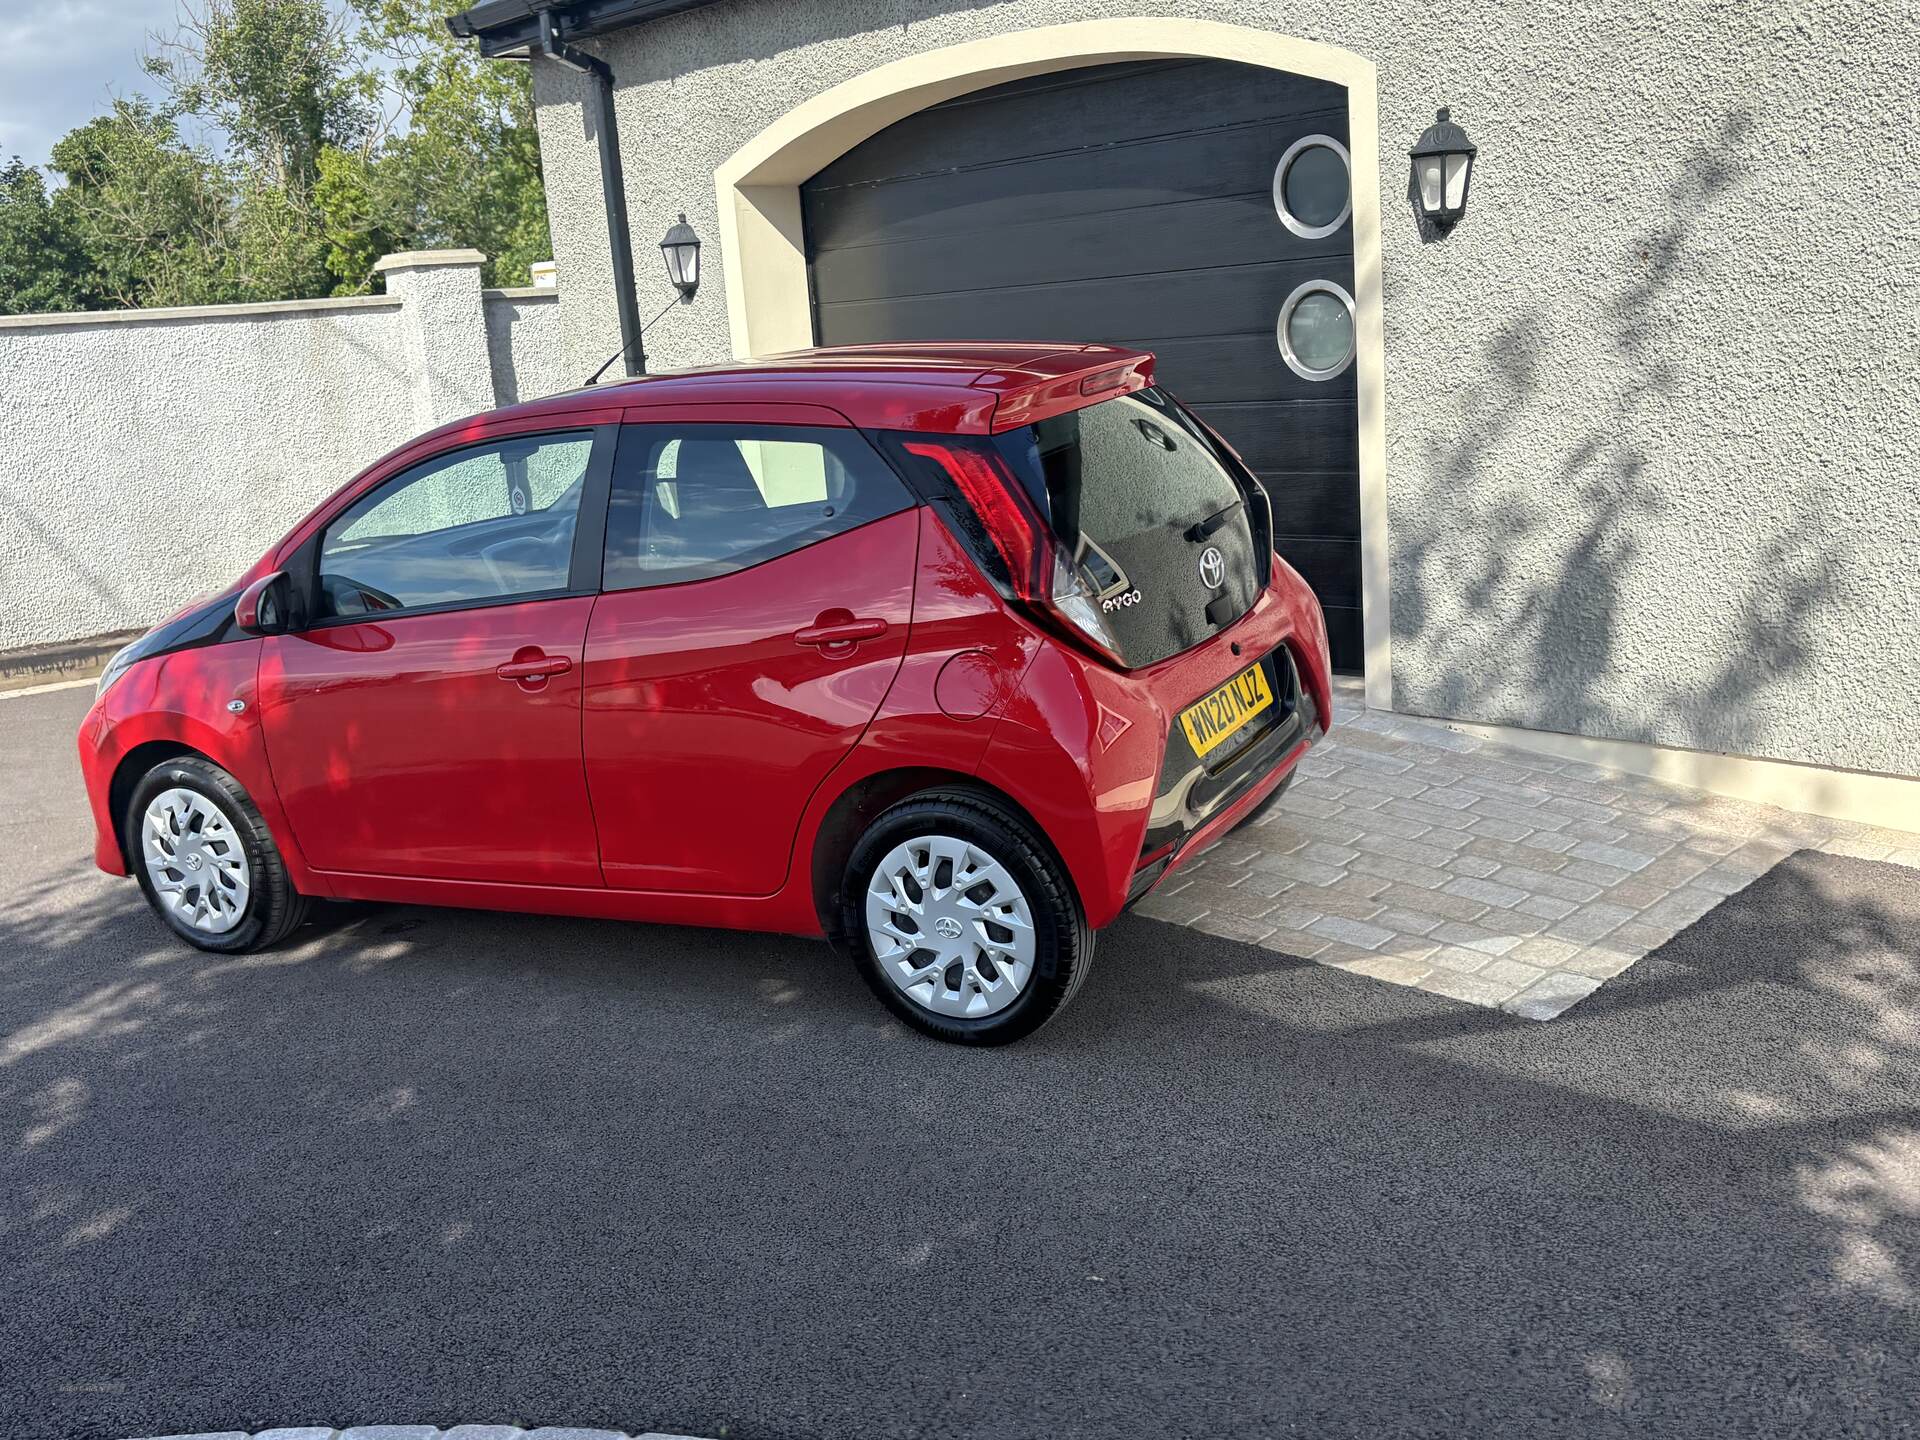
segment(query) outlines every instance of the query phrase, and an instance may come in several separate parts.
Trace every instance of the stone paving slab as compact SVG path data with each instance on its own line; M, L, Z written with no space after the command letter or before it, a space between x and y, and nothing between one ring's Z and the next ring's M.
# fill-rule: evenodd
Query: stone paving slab
M1538 1020L1554 1019L1800 848L1920 868L1920 834L1791 812L1507 746L1454 731L1439 722L1366 710L1356 682L1337 685L1336 724L1327 741L1307 756L1289 793L1267 816L1220 841L1139 905L1140 913L1355 973Z

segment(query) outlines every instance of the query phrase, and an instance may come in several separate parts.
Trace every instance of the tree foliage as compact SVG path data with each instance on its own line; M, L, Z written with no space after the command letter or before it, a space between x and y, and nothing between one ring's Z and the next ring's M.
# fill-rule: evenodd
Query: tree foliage
M528 67L482 59L476 47L454 41L434 7L420 7L415 0L354 0L369 42L390 63L389 91L410 119L407 129L386 143L370 167L372 200L377 225L415 245L469 245L489 255L488 284L526 284L528 265L551 254Z
M435 10L403 0L353 0L349 13L310 0L185 0L176 31L156 43L145 64L159 98L122 100L57 143L49 167L64 183L56 187L17 159L0 171L0 313L298 298L370 292L379 255L401 249L470 245L489 255L488 284L524 283L528 264L551 253L526 67L487 62L448 35Z
M80 309L87 297L79 276L85 261L67 227L56 214L40 173L16 158L0 169L0 313L27 313Z
M174 116L139 99L117 101L109 114L93 119L62 138L52 149L52 166L67 182L53 197L52 210L81 263L75 279L87 298L108 306L217 303L238 298L227 238L230 201L215 157L182 141Z
M324 146L355 144L371 133L374 117L368 102L368 76L356 62L348 25L317 0L204 0L202 10L182 9L179 31L147 57L145 67L180 110L218 125L253 178L263 185L288 190L311 188Z

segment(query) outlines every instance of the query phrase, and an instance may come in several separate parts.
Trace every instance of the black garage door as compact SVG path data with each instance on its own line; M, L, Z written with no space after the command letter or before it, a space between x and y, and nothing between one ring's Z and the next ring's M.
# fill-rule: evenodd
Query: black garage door
M973 93L901 120L841 157L801 187L819 344L936 339L1097 340L1155 351L1162 380L1214 424L1260 474L1273 496L1281 550L1314 586L1326 609L1336 668L1361 667L1355 377L1352 367L1352 230L1347 208L1345 91L1332 84L1226 62L1171 60L1082 68ZM1291 299L1285 348L1278 324Z

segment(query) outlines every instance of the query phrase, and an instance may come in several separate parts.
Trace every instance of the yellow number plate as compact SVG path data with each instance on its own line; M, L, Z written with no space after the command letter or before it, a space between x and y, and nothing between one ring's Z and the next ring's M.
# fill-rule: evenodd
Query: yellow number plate
M1238 675L1210 695L1182 712L1180 718L1195 755L1202 759L1272 705L1272 695L1262 669L1257 665Z

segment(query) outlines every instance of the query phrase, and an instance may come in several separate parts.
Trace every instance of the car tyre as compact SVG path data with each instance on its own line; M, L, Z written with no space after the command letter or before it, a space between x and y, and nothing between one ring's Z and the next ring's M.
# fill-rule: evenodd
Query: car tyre
M842 888L841 932L861 974L883 1004L913 1028L950 1043L984 1046L1009 1043L1032 1033L1062 1011L1083 985L1091 967L1095 938L1066 870L1031 824L990 795L945 789L913 796L879 815L853 848ZM933 930L943 919L960 932L943 941ZM931 976L916 985L905 982L915 974ZM1031 953L1020 923L1030 924Z
M199 757L182 756L157 763L136 785L122 822L124 852L150 906L175 934L197 948L218 953L245 953L268 948L285 939L306 917L308 902L295 888L265 822L239 782L221 767Z

